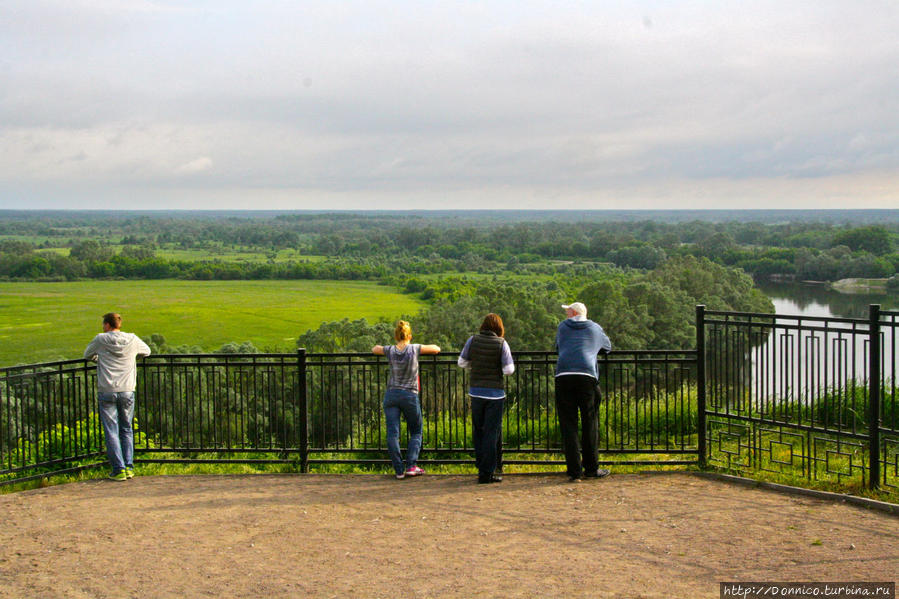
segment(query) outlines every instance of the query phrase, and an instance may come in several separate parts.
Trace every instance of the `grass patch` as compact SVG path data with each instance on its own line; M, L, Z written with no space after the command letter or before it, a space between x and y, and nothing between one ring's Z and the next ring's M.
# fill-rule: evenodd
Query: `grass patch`
M137 454L135 467L137 476L219 475L294 474L300 474L300 466L298 458L286 463L267 464L203 463L176 464L172 463L142 463L141 459L170 459L184 457L177 454L155 453L151 456ZM386 452L366 452L364 456L360 454L315 453L313 459L352 459L358 457L381 460L376 463L310 463L309 472L315 474L351 474L392 475L392 467ZM504 474L565 474L564 457L560 454L516 454L509 452L505 456ZM109 468L102 466L84 470L73 474L47 476L42 479L0 486L0 494L83 481L106 479ZM462 452L455 457L463 459L467 458L471 462L460 464L437 464L428 462L429 457L425 451L421 464L430 475L477 475L472 453ZM600 462L613 462L610 467L614 474L636 473L646 471L648 466L628 464L615 465L617 461L634 460L634 456L617 455L600 453ZM276 458L275 454L233 454L230 458L245 458L249 459ZM558 460L559 464L512 464L508 461L519 460ZM696 466L673 465L665 466L664 470L697 471ZM643 457L648 460L678 459L679 456L652 455ZM197 454L196 459L215 459L213 454ZM653 465L653 471L664 468Z
M226 343L250 341L261 350L292 351L299 335L327 321L364 318L373 322L416 313L424 303L410 296L372 282L333 281L218 281L143 280L139 281L87 281L60 283L0 282L0 366L79 358L90 339L99 332L102 313L119 311L124 317L123 329L147 339L154 333L163 334L170 345L196 345L210 351Z
M264 263L271 261L278 263L293 261L298 262L320 262L325 260L325 256L307 255L303 254L292 248L283 249L276 251L261 251L257 248L237 247L227 247L223 246L206 249L191 249L169 248L158 249L154 251L158 258L169 260L192 262L205 261Z

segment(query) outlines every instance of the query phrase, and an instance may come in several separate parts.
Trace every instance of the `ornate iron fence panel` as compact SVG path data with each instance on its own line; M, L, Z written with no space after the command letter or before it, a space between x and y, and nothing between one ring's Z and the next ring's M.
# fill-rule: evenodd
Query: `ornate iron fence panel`
M895 345L896 313L882 312L874 305L869 320L705 311L700 327L704 334L706 395L705 418L706 459L710 464L738 471L758 470L776 473L800 473L809 480L895 485L899 468L895 386L896 358Z
M881 414L880 423L880 448L882 459L880 484L886 487L899 488L899 361L897 351L897 332L899 332L899 311L880 311L880 335L883 347L882 354L880 410Z

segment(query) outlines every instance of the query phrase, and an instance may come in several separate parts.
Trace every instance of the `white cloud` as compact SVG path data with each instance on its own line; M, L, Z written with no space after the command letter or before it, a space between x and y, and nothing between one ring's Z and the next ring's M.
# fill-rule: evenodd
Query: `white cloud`
M179 174L195 174L210 170L213 166L213 162L212 159L206 156L202 156L181 165L175 169L175 172Z
M82 187L98 198L119 188L148 189L159 203L188 179L196 197L269 191L258 206L324 197L353 204L357 199L431 193L458 203L510 202L509 208L550 198L644 198L670 208L680 195L685 206L757 205L768 183L773 195L790 189L799 204L806 188L840 201L819 184L852 180L870 195L852 198L852 208L884 201L872 182L899 168L899 43L899 5L885 1L599 3L417 2L150 2L21 0L10 2L0 28L0 208L39 198L59 204ZM289 200L270 190L301 190Z

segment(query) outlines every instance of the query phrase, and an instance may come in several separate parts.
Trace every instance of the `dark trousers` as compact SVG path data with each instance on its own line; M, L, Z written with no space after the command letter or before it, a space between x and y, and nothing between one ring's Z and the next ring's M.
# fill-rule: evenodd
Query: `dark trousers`
M556 407L566 462L567 474L572 477L580 477L585 474L595 474L598 469L598 437L595 389L596 379L586 375L564 375L555 378L555 391ZM580 436L578 432L578 416L580 412Z
M473 430L473 442L479 479L489 479L497 468L501 466L501 456L496 451L501 442L501 431L504 400L500 399L487 399L471 397L471 407Z

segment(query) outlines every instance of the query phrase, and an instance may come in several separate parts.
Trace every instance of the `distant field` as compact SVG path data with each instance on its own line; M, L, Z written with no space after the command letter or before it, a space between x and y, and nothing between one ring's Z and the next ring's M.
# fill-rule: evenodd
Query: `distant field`
M250 341L260 349L271 348L293 351L297 336L325 321L366 318L371 321L415 314L423 304L419 300L386 287L366 282L320 281L198 281L163 280L159 281L95 281L64 283L0 283L0 366L78 358L91 338L101 330L101 314L111 311L121 312L124 319L123 329L146 338L155 333L162 334L171 345L199 345L209 352L228 342Z
M226 262L267 262L270 257L269 253L240 248L234 249L217 248L212 250L190 249L160 249L155 252L157 257L170 260L191 261L220 260ZM317 256L303 255L293 249L283 249L276 252L273 258L275 262L284 262L291 261L300 262L304 261L317 262L324 260L324 256Z
M155 255L161 259L192 262L218 260L225 262L245 262L256 263L267 262L271 257L269 253L246 248L183 249L168 249L164 248L155 250ZM283 249L276 252L273 257L274 262L286 262L290 261L301 262L319 262L324 260L325 256L309 255L304 255L293 249ZM55 253L67 257L71 251L68 247L56 247L37 250L43 253ZM117 254L121 251L122 246L111 246ZM10 239L13 237L8 235L5 239Z

